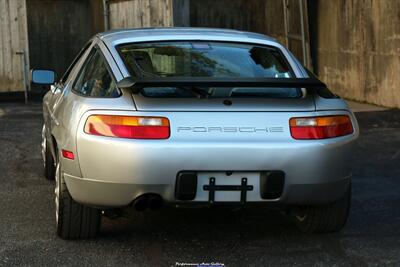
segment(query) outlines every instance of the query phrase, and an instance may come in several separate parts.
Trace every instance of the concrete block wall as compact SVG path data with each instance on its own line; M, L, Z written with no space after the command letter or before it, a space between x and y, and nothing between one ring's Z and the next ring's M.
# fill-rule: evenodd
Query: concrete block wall
M354 100L371 103L388 107L395 107L400 108L400 24L400 1L366 0L349 0L317 1L317 36L316 40L317 54L318 73L321 79L328 84L333 91L343 97Z

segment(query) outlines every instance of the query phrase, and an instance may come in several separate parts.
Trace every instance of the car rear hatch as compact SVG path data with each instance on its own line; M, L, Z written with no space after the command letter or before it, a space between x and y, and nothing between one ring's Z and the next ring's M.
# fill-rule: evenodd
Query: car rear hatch
M170 122L170 141L175 142L187 141L200 144L203 142L221 142L226 143L231 142L231 146L242 146L251 143L259 142L263 143L274 142L283 142L294 141L290 136L289 122L290 118L306 116L311 112L315 111L314 101L312 95L304 95L304 90L302 96L289 98L241 97L219 98L202 98L204 97L180 98L150 97L141 93L132 95L137 111L141 112L145 116L159 116L168 118Z
M241 140L248 141L265 141L270 139L270 133L287 133L278 135L274 137L286 139L290 138L289 129L289 121L291 117L306 116L310 112L315 111L315 103L312 95L308 95L303 86L316 87L322 85L319 81L307 79L216 79L162 79L163 78L137 80L129 85L137 111L145 112L152 116L162 116L170 119L171 138L185 139L189 136L199 139L205 138L229 141ZM292 85L297 87L287 87Z

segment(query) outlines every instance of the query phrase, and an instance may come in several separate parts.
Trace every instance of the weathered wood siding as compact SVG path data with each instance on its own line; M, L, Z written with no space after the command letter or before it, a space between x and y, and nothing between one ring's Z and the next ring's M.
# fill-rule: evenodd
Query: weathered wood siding
M268 31L270 35L279 38L283 36L284 32L284 28L275 27L271 24L269 24L270 19L267 19L267 11L283 13L282 8L282 1L277 2L254 0L205 0L197 1L195 0L190 2L190 22L191 26L200 27L211 27L230 28L240 30L251 30L255 32L265 33ZM283 26L283 17L279 17L273 18L278 24ZM266 5L273 5L274 9L266 9Z
M29 44L31 68L42 68L55 70L59 77L63 74L78 53L95 33L102 30L102 5L98 5L100 0L95 7L93 1L87 0L27 0Z
M28 53L27 27L26 14L26 7L25 0L0 0L0 92L19 91L24 91L23 72L24 67L22 61L22 55L16 54L18 52L24 51Z
M173 26L172 0L113 0L109 1L110 17L110 28L113 29L128 28L151 27L164 27Z
M318 73L320 78L328 84L333 91L346 98L373 103L389 107L400 107L400 73L400 1L364 0L348 0L320 1L316 0L318 7L318 33L317 43Z
M189 27L190 25L190 0L173 0L173 25L176 27Z
M268 35L275 38L283 44L286 44L285 24L284 15L284 7L283 0L198 0L192 0L190 3L190 26L199 27L211 27L228 28L256 32ZM300 35L300 30L301 32L298 0L291 0L287 3L289 7L288 12L290 16L289 30L291 34ZM289 39L288 46L291 51L302 61L303 55L301 41L292 39ZM306 41L308 42L309 39L307 34Z

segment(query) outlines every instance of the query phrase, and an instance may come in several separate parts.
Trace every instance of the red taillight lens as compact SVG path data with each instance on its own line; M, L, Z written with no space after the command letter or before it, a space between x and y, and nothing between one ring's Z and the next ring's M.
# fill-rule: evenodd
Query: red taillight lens
M84 131L88 134L104 136L137 139L168 139L170 135L170 130L169 121L167 118L157 117L148 117L126 116L104 115L90 115L86 122Z
M73 152L62 149L62 153L63 157L71 160L74 160L74 154Z
M289 122L291 134L294 139L321 139L337 137L347 135L353 133L353 127L350 118L346 115L340 115L336 116L329 116L313 117L291 118Z

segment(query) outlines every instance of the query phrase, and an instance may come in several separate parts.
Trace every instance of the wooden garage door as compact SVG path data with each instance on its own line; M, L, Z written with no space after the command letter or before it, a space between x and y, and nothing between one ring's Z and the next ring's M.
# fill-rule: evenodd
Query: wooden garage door
M42 68L55 70L59 78L63 74L74 58L87 41L96 33L102 30L102 1L94 0L27 0L29 47L31 68Z

